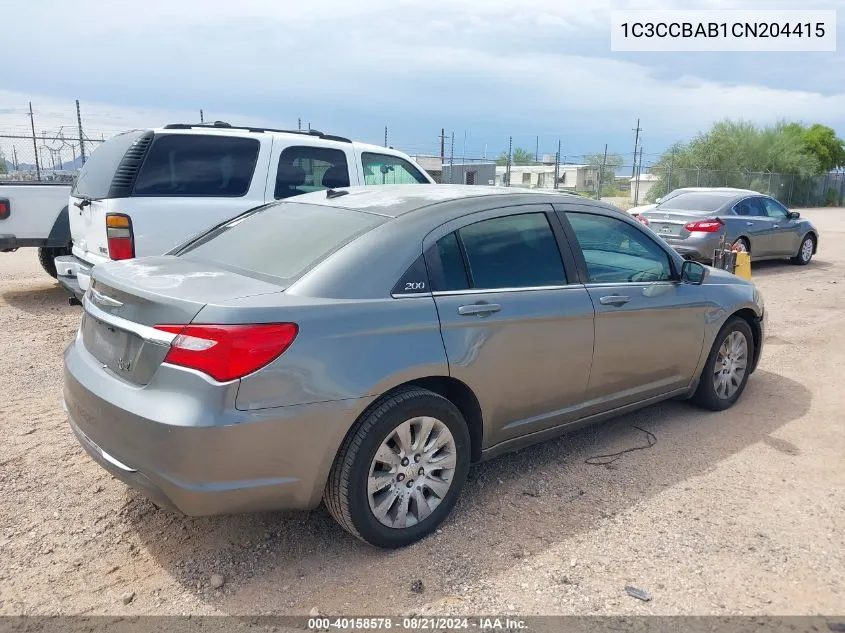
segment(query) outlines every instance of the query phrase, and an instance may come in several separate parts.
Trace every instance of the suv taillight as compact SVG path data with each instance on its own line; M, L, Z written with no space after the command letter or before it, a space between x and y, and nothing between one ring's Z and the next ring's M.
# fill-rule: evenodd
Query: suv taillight
M177 334L163 362L198 370L221 382L241 378L263 367L279 356L292 344L298 333L298 326L294 323L275 323L271 324L221 325L198 324L193 325L156 325L154 329Z
M132 259L135 255L135 238L132 234L132 222L127 215L120 213L108 213L106 216L106 235L109 245L109 259Z
M717 219L712 219L690 222L685 225L685 229L690 232L699 232L714 233L720 231L724 224L720 219L716 218Z

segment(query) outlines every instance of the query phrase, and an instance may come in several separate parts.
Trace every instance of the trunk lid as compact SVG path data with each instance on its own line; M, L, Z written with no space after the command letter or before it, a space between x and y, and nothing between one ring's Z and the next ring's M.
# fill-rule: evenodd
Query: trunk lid
M714 213L697 212L682 210L684 211L675 211L668 209L654 209L641 213L640 216L647 219L649 228L662 237L686 239L691 233L683 227L690 222L698 221L710 217L715 217Z
M93 269L91 286L85 296L83 317L80 329L83 345L104 367L122 379L138 385L146 385L166 356L174 335L154 329L155 324L187 325L211 299L218 302L258 295L283 292L282 286L232 272L207 263L166 256L100 264Z

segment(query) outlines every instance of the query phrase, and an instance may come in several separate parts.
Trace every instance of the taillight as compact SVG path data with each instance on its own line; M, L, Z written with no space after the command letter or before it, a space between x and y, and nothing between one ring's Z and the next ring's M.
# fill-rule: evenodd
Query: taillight
M648 221L645 217L638 215L634 217L636 220L645 226L649 226L649 222Z
M109 256L111 260L122 260L134 258L135 254L134 249L134 238L130 219L126 214L106 214L107 237Z
M716 218L717 219L712 219L690 222L685 225L685 229L690 232L701 232L712 233L717 232L725 225L720 219Z
M272 324L228 325L156 325L155 329L177 334L163 362L201 371L221 382L237 379L260 369L282 354L293 342L298 332L298 326L293 323L276 323Z
M7 219L10 215L10 201L5 198L0 198L0 219Z

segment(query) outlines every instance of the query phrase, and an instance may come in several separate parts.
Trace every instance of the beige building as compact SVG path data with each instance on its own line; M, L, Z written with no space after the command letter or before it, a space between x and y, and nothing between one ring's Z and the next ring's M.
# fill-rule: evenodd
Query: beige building
M537 165L512 165L510 169L510 186L517 187L551 189L555 189L555 164L539 164ZM559 175L558 188L582 191L589 191L595 189L598 172L598 168L588 165L577 165L565 164L559 166ZM507 166L498 165L496 169L495 182L496 186L503 186L507 184L506 179Z

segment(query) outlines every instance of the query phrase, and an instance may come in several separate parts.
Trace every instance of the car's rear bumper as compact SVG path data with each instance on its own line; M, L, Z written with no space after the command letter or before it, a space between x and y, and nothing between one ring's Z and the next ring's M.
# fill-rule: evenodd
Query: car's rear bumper
M80 443L102 467L161 506L194 516L268 510L301 510L319 505L331 465L343 438L359 414L373 399L367 398L240 412L233 407L238 382L226 385L213 384L195 374L163 364L156 374L166 374L144 386L132 385L109 373L88 353L78 336L65 353L64 403L72 429ZM192 390L187 386L198 381L209 383Z
M670 236L661 236L665 242L683 257L687 259L709 264L713 262L714 251L718 248L721 234L715 233L692 234L685 239L674 238Z

